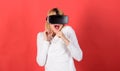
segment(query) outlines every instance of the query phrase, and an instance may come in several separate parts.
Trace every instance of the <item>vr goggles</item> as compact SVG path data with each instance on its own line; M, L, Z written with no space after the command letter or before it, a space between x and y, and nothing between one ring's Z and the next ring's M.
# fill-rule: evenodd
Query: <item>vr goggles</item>
M68 16L64 15L51 15L49 16L45 19L49 22L47 23L54 24L67 24L68 22Z

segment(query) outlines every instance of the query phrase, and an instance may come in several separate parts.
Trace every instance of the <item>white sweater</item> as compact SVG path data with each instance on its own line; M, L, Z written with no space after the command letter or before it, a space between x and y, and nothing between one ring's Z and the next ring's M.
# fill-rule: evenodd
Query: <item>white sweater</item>
M78 60L76 61L80 61L82 59L83 55L82 51L78 43L78 41L75 34L74 30L69 26L65 26L61 31L63 32L66 37L70 42L68 46L66 46L65 42L60 38L56 36L50 41L52 42L49 42L45 40L44 40L43 36L43 32L39 32L37 35L37 55L36 59L38 64L41 66L45 66L45 71L76 71L76 69L74 65L74 60L72 59Z

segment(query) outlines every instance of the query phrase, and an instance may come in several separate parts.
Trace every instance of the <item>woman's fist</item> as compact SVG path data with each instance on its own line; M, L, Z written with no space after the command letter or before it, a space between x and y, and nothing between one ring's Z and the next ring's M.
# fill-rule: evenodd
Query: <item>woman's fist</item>
M53 32L45 30L44 33L44 39L48 41L50 41L52 38Z

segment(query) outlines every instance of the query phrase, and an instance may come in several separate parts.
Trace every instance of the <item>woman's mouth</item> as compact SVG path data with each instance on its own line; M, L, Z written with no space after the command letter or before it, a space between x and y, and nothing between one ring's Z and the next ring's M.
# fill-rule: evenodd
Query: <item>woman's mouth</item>
M54 25L55 29L57 29L57 31L60 27L60 25Z

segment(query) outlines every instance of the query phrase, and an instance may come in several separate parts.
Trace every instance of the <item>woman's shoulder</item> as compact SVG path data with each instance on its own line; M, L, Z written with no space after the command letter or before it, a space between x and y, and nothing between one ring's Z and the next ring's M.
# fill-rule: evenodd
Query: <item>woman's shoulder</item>
M63 33L68 37L69 37L74 34L74 31L72 27L67 25L68 26L64 26L62 30Z
M69 32L70 31L74 31L74 29L70 26L66 25L68 26L63 26L65 27L61 30Z
M37 35L37 37L39 37L43 36L43 32L38 32Z

